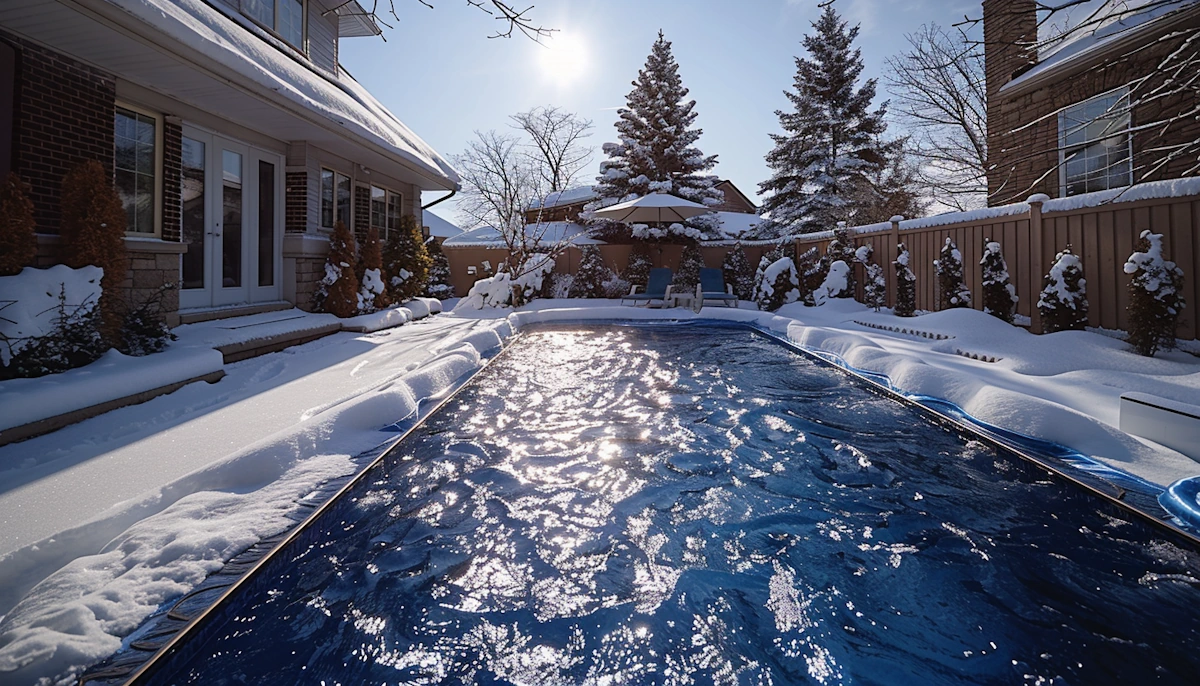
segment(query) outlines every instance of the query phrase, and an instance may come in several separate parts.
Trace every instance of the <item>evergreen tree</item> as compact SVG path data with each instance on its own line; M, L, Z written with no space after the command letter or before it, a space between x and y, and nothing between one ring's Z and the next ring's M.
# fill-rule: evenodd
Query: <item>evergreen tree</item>
M432 239L426 245L430 262L428 277L424 289L424 296L440 299L446 299L454 296L454 289L451 283L451 276L448 260L437 241Z
M766 273L769 267L784 256L782 245L778 245L761 256L754 278L755 285L752 300L759 304L760 309L764 309L765 303L770 296L769 292L765 293L764 291L773 290L773 285L769 283L770 288L764 290L764 282Z
M853 223L860 226L869 224L886 222L897 216L908 218L924 216L928 204L924 196L919 170L913 163L904 147L904 139L890 143L880 143L879 148L888 154L887 162L876 170L869 173L852 186L849 203L850 217Z
M859 31L858 27L849 28L829 4L813 27L816 33L804 37L802 41L811 58L796 58L795 92L784 91L795 112L776 111L784 134L771 134L775 146L765 159L773 171L772 177L759 186L767 196L762 209L777 223L805 233L831 228L838 220L849 219L849 195L856 184L869 182L868 176L883 166L889 151L881 148L880 136L885 130L885 107L869 111L875 92L875 80L871 79L854 88L864 67L859 49L851 48Z
M609 297L609 287L615 276L613 271L603 259L599 249L594 245L585 245L582 249L582 254L579 267L575 275L568 292L568 297L575 298L604 298Z
M873 253L873 247L869 245L863 245L856 250L855 257L856 261L863 265L866 276L864 283L864 296L863 303L877 311L886 305L886 280L882 267L871 261Z
M119 345L124 317L124 301L120 291L128 269L128 262L124 244L127 214L109 175L99 161L88 160L73 168L63 177L61 200L61 235L64 247L64 263L73 268L91 265L100 267L105 271L101 282L102 292L99 304L102 335L113 346Z
M799 275L793 260L788 257L782 257L762 267L760 281L758 289L758 305L761 310L770 311L776 311L785 304L796 302L800 299L799 283Z
M36 226L33 214L34 209L32 201L27 196L27 185L14 173L10 172L0 183L0 276L16 275L26 266L32 265L36 257L37 243L35 232Z
M971 301L971 294L964 282L962 256L950 236L946 238L941 250L939 259L934 261L935 272L937 279L939 302L939 310L961 307L970 307Z
M914 316L916 307L915 302L916 298L915 285L916 277L910 266L910 254L905 245L901 242L898 246L898 257L893 263L897 281L896 304L892 312L897 316L906 317Z
M1127 310L1129 315L1128 341L1140 355L1151 356L1159 349L1170 349L1175 347L1175 335L1178 319L1186 304L1183 294L1183 271L1173 262L1164 259L1162 242L1163 236L1146 230L1142 234L1136 251L1131 254L1124 266L1124 272L1133 276L1129 284L1130 300Z
M321 310L342 318L355 316L358 312L359 297L358 292L359 287L356 271L357 262L355 244L353 235L343 222L337 221L330 243L330 247L325 266L325 275L319 282L315 300Z
M695 242L688 242L683 246L679 267L673 275L673 284L676 291L689 292L694 292L699 281L700 269L705 266L700 246Z
M1044 279L1044 287L1037 305L1042 318L1043 332L1050 333L1066 330L1082 330L1086 326L1088 318L1088 302L1086 296L1086 281L1083 277L1082 264L1069 245L1056 255L1054 264Z
M603 151L609 158L602 162L594 191L601 197L589 209L643 196L653 192L669 193L710 207L723 202L723 193L714 187L718 178L703 173L715 167L717 156L705 156L694 144L702 133L701 129L691 127L697 115L694 100L684 101L689 91L682 84L670 45L660 32L645 65L633 83L634 89L627 95L627 107L619 110L616 126L620 142L604 144ZM714 215L705 215L664 229L666 234L695 239L719 237L719 227ZM644 227L633 232L636 238L650 237Z
M653 265L649 247L647 243L641 241L633 243L626 268L623 274L623 279L629 283L644 287L648 284L649 272Z
M722 267L725 282L733 287L734 294L741 300L752 300L754 291L754 274L751 270L748 259L740 241L725 256Z
M980 263L982 267L983 311L1011 324L1013 321L1015 307L1018 301L1015 289L1011 282L1006 263L1002 254L1000 244L986 239L984 253Z
M358 313L365 314L386 308L390 303L383 275L381 249L377 227L370 226L362 246L360 263L363 270L363 274L360 285L358 304Z
M412 299L426 290L426 284L430 279L434 260L414 216L409 214L403 214L400 220L399 226L390 232L383 253L383 271L387 280L388 296L391 302L401 303ZM449 276L447 263L446 278Z
M796 258L797 269L799 273L799 281L800 299L806 306L815 306L814 293L825 279L826 269L816 246L810 248Z
M834 231L834 237L827 246L825 255L823 259L823 270L827 273L833 262L842 261L849 267L857 261L856 250L851 232L846 226L844 222L839 222L838 226ZM849 298L853 296L856 286L852 268L847 272L847 285L845 290L831 297Z

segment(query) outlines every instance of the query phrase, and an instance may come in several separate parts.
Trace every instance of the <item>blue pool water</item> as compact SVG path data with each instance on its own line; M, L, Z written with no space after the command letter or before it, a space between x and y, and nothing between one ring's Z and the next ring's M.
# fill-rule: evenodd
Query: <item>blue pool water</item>
M150 683L363 684L512 683L537 684L991 684L1196 683L1200 668L1200 555L1187 544L999 449L972 440L756 334L740 331L570 327L527 333L280 552L148 678Z

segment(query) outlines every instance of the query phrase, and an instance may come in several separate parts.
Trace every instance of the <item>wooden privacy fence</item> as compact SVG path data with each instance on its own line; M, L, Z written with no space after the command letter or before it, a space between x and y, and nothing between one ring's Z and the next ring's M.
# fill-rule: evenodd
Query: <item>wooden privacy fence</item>
M1089 325L1111 329L1126 329L1129 277L1122 269L1144 229L1163 234L1165 256L1182 267L1187 306L1179 319L1178 338L1198 339L1197 310L1200 306L1200 193L1180 196L1088 203L1086 197L1051 200L1036 195L1028 202L970 212L851 228L857 246L869 244L874 248L873 260L885 268L889 306L894 304L896 279L892 262L897 258L897 244L903 241L910 252L910 266L916 275L917 309L934 310L937 305L936 280L933 267L946 237L952 238L963 257L965 282L972 294L972 307L982 310L981 256L988 239L1000 244L1019 299L1017 313L1031 319L1031 331L1042 332L1036 305L1044 280L1057 252L1069 244L1082 261L1089 308ZM486 259L494 268L503 262L508 253L502 248L445 246L456 292L463 296L479 276L479 266ZM623 270L628 261L631 245L599 245L600 253L613 270ZM677 244L650 248L654 265L677 268L683 247ZM797 255L815 246L823 254L832 236L828 232L795 239ZM719 268L732 244L703 245L705 265ZM573 246L558 260L556 272L575 274L582 251ZM752 268L770 247L770 243L742 243ZM863 267L855 266L861 300ZM1129 193L1125 196L1144 196L1152 193Z

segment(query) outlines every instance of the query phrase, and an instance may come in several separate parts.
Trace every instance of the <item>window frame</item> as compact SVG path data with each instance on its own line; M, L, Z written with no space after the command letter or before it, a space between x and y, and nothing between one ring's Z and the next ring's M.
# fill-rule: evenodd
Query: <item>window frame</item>
M308 30L309 0L297 0L301 6L301 28L300 45L295 45L282 34L277 28L280 21L280 4L289 0L266 0L272 3L273 9L273 25L266 25L250 12L246 6L246 0L238 0L238 9L242 15L274 37L306 56L308 55L308 41L309 35Z
M329 167L321 166L319 181L320 186L319 193L318 223L322 229L332 232L337 222L342 221L353 231L354 181L352 177ZM338 209L338 192L339 181L344 181L349 186L350 194L349 200L346 205L346 216L340 216ZM326 183L327 173L331 183L329 188L330 214L332 218L330 225L325 224Z
M390 236L391 230L399 228L400 218L403 214L403 194L392 190L389 188L372 183L369 187L371 193L370 212L367 224L377 229L381 240L386 241ZM383 202L382 223L376 223L375 197L375 191L383 191ZM393 206L393 198L396 202ZM393 216L393 208L396 212Z
M115 103L113 114L114 133L112 179L115 188L117 184L117 164L115 126L119 110L124 110L155 120L154 159L154 188L153 192L154 208L152 213L153 221L153 232L129 231L127 222L125 233L127 237L162 238L163 194L163 177L164 155L163 156L165 118L163 114L117 99Z
M1130 95L1128 86L1120 86L1073 103L1059 110L1057 118L1058 165L1059 197L1068 197L1068 188L1072 183L1067 174L1067 166L1068 158L1077 151L1082 151L1107 139L1125 135L1125 150L1129 168L1125 183L1109 185L1102 189L1083 191L1087 193L1126 187L1133 184L1133 113L1128 101ZM1066 118L1071 110L1084 106L1093 101L1115 96L1117 105L1125 101L1123 106L1113 106L1116 116L1123 116L1127 118L1126 126L1123 131L1095 139L1090 139L1083 142L1069 145L1066 142ZM1103 173L1107 184L1111 184L1112 172L1107 170ZM1085 175L1080 181L1086 185L1088 175L1085 170ZM1091 120L1091 122L1099 121L1099 117ZM1106 114L1104 119L1115 115Z

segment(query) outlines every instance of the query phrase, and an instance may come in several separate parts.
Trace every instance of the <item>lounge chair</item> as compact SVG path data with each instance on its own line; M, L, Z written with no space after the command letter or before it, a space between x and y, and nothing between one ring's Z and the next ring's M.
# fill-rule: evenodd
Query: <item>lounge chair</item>
M697 286L694 308L697 312L707 303L711 301L720 302L729 307L738 307L738 297L732 293L732 287L725 284L722 270L715 268L700 268L700 282Z
M649 273L647 286L643 293L637 293L638 285L633 285L629 294L622 297L620 302L624 305L626 301L632 301L633 305L644 303L649 306L657 299L660 307L665 305L671 294L671 284L673 277L672 270L668 268L652 268Z

